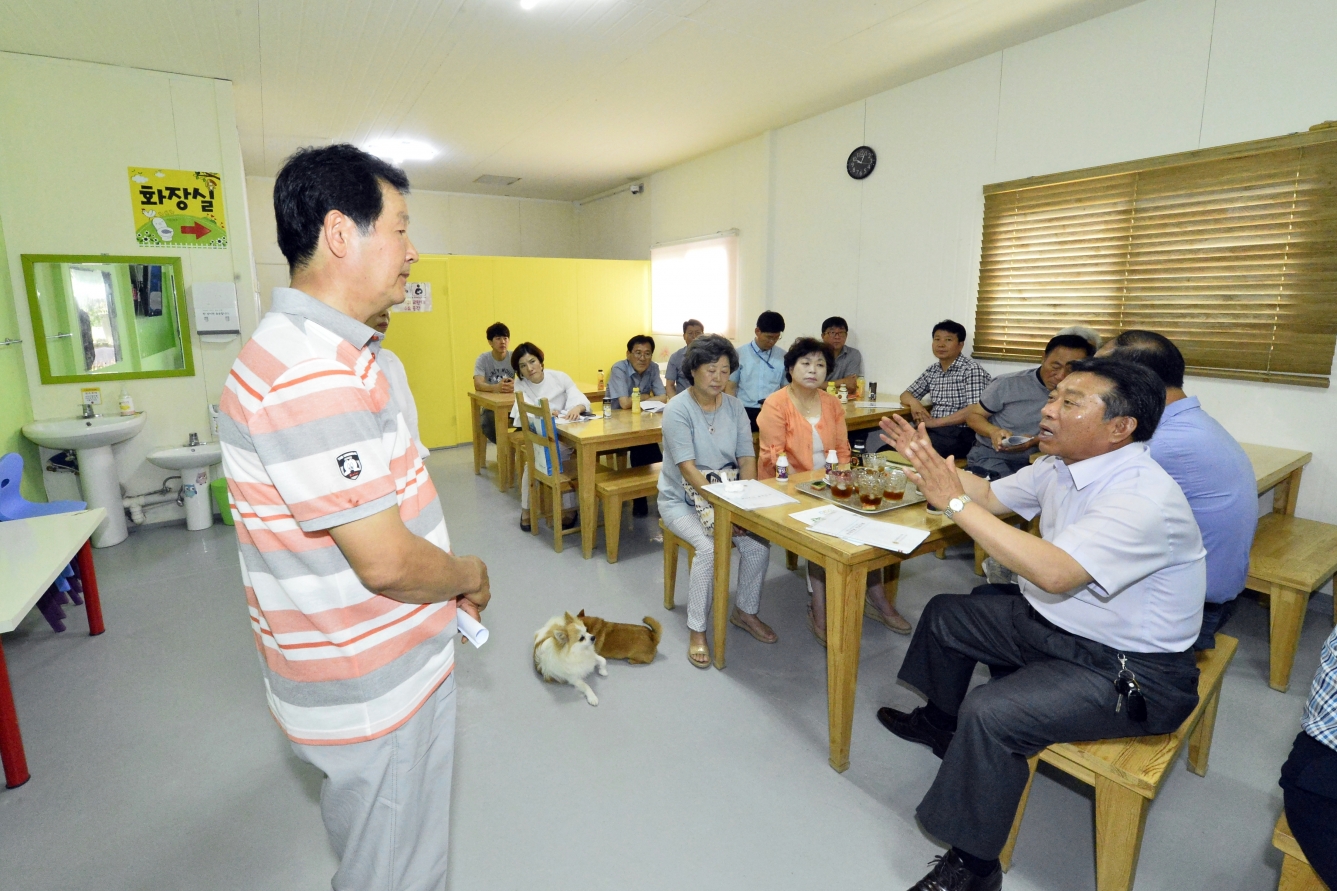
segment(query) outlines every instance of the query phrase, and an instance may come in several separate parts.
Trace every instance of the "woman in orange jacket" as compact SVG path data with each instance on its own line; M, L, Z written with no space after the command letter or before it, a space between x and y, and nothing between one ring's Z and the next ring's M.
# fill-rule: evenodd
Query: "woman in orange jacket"
M823 341L804 336L793 343L784 358L785 374L790 383L767 397L757 418L760 439L758 479L774 478L777 458L785 453L792 473L807 471L824 465L826 451L835 450L839 463L848 463L851 455L843 407L837 398L824 391L828 369L834 366L834 352ZM865 614L898 633L909 634L911 626L886 599L880 571L869 573ZM825 645L825 573L821 567L810 564L808 570L812 599L808 614L809 625L815 636Z

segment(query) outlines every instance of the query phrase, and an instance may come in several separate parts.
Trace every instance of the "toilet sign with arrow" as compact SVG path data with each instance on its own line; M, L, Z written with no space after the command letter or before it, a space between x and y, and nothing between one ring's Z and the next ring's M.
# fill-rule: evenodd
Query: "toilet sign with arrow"
M228 247L221 180L219 174L207 172L128 167L136 240L143 247L191 247L219 249Z

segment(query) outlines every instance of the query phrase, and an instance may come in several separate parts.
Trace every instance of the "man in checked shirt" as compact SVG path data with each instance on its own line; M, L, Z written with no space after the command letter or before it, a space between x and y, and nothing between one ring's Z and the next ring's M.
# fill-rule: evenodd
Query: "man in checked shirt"
M953 320L943 320L933 327L932 350L936 360L899 397L900 404L910 409L913 424L924 423L933 448L943 457L966 457L975 442L975 434L966 424L967 409L979 401L992 376L973 359L961 355L966 339L966 328ZM931 396L931 406L927 408L921 400L926 396ZM875 434L870 440L870 446L877 439Z

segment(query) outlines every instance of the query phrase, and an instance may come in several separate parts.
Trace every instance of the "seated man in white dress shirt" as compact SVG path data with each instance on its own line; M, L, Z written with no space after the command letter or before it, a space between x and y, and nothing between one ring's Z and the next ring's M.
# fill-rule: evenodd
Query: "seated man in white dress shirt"
M1089 359L1073 364L1072 373L1054 389L1040 419L1040 448L1046 457L1012 476L991 483L961 471L935 453L922 425L917 432L899 417L883 422L892 445L915 464L913 478L930 501L1020 578L1020 587L967 595L941 594L928 601L898 675L928 701L909 713L882 707L877 716L892 734L929 746L943 763L916 813L924 830L952 847L911 891L998 891L1002 883L999 859L1029 774L1027 759L1053 743L1159 734L1175 730L1197 705L1197 669L1192 648L1201 623L1206 585L1205 550L1192 512L1178 484L1152 459L1147 446L1164 408L1164 386L1148 368L1115 359ZM997 519L1010 510L1028 519L1040 514L1042 540ZM989 683L969 689L977 662L999 670Z

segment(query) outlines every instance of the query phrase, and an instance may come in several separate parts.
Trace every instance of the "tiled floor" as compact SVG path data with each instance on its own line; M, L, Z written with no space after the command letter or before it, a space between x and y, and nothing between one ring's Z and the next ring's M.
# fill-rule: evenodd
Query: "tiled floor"
M554 555L550 537L520 533L515 499L471 472L470 452L459 448L430 458L456 551L483 555L493 578L492 639L482 651L459 646L460 711L451 843L453 889L718 889L909 888L940 849L916 827L913 812L938 764L927 750L892 739L873 718L877 705L918 702L894 677L908 640L866 623L850 770L840 775L828 768L824 652L804 627L804 586L774 550L761 613L782 637L775 647L732 633L727 671L699 671L686 664L685 608L665 613L653 515L624 532L620 563L581 559L578 546ZM320 889L335 867L317 810L320 775L294 757L268 714L240 585L232 529L219 525L201 534L177 526L137 531L127 543L96 553L109 632L89 639L80 609L65 634L54 635L36 612L4 639L33 779L18 790L0 790L0 891L158 889ZM1175 768L1149 812L1137 891L1258 891L1275 887L1280 856L1268 844L1281 797L1276 784L1332 614L1331 598L1320 594L1311 603L1290 694L1267 689L1267 616L1252 599L1243 601L1230 630L1242 643L1225 685L1208 777ZM666 625L658 661L646 667L612 662L608 679L592 679L601 704L591 709L572 688L539 683L530 665L531 633L555 612L582 609L623 622L653 614ZM1094 887L1092 801L1088 792L1043 775L1036 782L1007 890L1083 891ZM901 607L913 621L930 595L972 587L969 552L961 548L944 561L917 558L903 570Z

